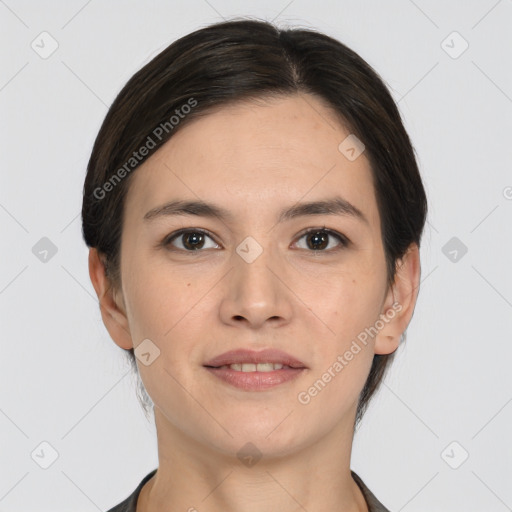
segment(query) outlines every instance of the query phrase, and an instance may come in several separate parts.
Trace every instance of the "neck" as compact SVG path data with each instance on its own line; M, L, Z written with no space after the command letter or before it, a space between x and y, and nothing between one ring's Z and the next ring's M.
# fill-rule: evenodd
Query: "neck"
M301 447L294 446L293 451L270 455L263 454L259 460L255 448L246 448L248 456L238 458L193 439L168 422L164 415L155 406L155 419L158 437L159 465L157 472L142 488L137 505L137 512L174 512L178 511L241 512L283 512L299 510L314 512L329 510L343 512L367 512L368 508L361 491L350 474L350 459L353 435L353 421L347 421L310 445Z

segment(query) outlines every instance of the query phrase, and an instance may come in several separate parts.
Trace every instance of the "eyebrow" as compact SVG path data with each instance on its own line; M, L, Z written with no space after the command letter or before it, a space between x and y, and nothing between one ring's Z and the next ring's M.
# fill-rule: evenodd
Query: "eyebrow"
M278 218L279 223L299 217L314 215L334 215L347 216L363 222L369 225L369 221L360 209L341 197L337 196L330 199L310 202L300 203L284 209L279 213ZM229 222L235 220L235 215L227 209L211 203L199 200L195 201L173 200L150 210L144 215L143 219L147 221L161 217L180 215L192 215L211 218L215 217Z

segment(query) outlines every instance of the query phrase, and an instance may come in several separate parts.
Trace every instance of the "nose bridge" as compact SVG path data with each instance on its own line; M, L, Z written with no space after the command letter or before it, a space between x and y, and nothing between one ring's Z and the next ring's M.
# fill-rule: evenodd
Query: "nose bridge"
M243 290L252 295L261 295L260 301L264 299L269 300L274 291L275 286L275 277L269 268L279 266L276 256L276 252L270 243L270 237L259 236L258 240L252 236L247 236L236 248L233 259L235 266L234 272L236 281L235 286L241 286Z

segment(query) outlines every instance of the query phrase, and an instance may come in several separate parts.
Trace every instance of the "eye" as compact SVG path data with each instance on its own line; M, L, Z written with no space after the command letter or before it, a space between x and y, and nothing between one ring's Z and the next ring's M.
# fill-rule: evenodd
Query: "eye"
M162 241L161 245L167 248L171 245L177 250L188 252L194 252L204 249L221 247L213 240L213 236L209 231L202 229L189 229L180 230L169 235ZM298 247L315 252L329 252L339 250L349 245L349 240L342 234L332 230L323 227L310 229L301 235L299 239L306 238L306 247ZM328 238L335 238L339 243L333 247ZM210 239L214 244L209 246L205 246L205 239ZM180 244L174 244L176 240Z
M335 231L323 227L319 228L311 229L304 233L299 239L306 238L306 247L302 247L300 248L308 249L314 252L329 252L339 250L349 245L349 240L343 235ZM338 245L333 248L330 247L329 238L334 238L338 240ZM327 251L324 249L329 248Z
M206 248L211 248L220 247L215 242L212 247L205 247L205 239L209 238L213 241L211 235L207 230L199 229L188 229L186 230L180 230L166 237L162 243L166 248L176 240L181 241L181 247L173 245L179 249L191 252Z

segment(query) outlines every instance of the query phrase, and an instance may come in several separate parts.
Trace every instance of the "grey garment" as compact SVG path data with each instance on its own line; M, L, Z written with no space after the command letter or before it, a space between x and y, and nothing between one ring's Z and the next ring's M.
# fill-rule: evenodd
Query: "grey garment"
M122 502L108 511L106 512L136 512L137 500L142 488L149 479L156 473L157 469L156 468L144 477L132 494ZM355 472L351 471L352 476L360 488L366 501L369 512L390 512L387 508L382 505L370 490L366 486L360 477Z
M352 476L360 488L366 501L367 506L369 512L390 512L375 496L366 486L361 478L353 471L351 471Z
M142 488L145 484L156 472L158 468L156 468L144 477L135 490L131 495L122 502L108 511L109 512L136 512L137 500Z

